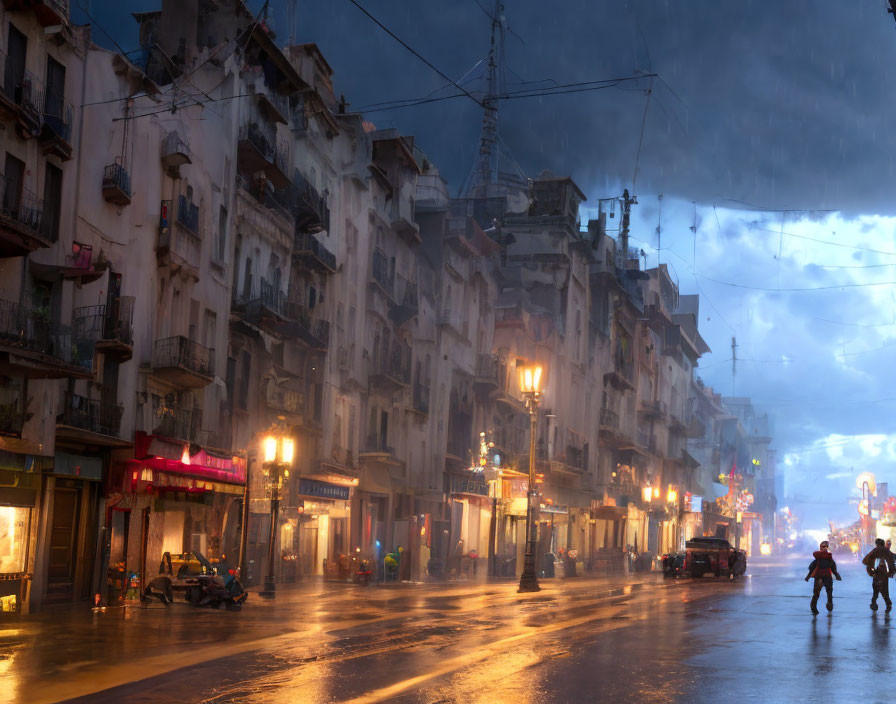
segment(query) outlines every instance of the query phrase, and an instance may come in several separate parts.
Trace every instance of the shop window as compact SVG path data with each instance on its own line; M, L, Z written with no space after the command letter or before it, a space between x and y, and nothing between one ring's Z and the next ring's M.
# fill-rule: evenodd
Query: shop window
M0 574L12 574L21 573L26 571L25 559L30 518L30 507L1 506L0 511ZM5 603L2 610L6 610Z

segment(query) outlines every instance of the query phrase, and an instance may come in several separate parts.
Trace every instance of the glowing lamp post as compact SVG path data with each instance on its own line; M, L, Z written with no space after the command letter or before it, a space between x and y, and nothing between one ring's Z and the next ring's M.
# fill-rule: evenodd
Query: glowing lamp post
M527 498L526 543L524 566L519 585L519 592L540 591L536 571L536 534L537 526L534 514L536 506L536 447L535 442L538 405L542 394L543 368L539 365L518 365L521 392L525 399L530 416L529 474Z
M268 598L275 598L275 558L274 554L278 519L280 493L284 480L289 478L289 469L293 463L295 452L295 441L292 437L268 435L263 439L263 471L266 487L270 490L271 500L271 524L268 557L268 570L260 596Z

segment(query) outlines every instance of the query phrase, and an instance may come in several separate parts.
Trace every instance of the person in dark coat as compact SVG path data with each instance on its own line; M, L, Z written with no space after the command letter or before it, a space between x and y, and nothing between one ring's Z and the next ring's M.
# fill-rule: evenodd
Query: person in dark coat
M872 611L878 611L877 600L879 594L883 599L888 614L892 609L892 603L889 596L889 586L888 581L896 572L893 553L887 548L883 539L878 538L875 542L875 547L863 558L862 563L866 568L868 575L872 577L872 596L870 606Z
M814 579L813 594L810 604L810 608L813 614L818 615L817 603L823 586L827 593L827 600L826 607L829 612L833 612L833 578L841 581L833 555L829 551L829 541L821 541L819 550L813 553L814 560L809 566L809 572L804 581Z

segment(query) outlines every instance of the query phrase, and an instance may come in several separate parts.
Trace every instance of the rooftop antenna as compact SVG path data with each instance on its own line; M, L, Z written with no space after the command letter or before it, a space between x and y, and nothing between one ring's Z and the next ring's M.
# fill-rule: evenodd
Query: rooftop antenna
M503 13L504 7L502 0L493 0L492 9L488 14L491 21L491 37L488 58L486 94L483 98L482 103L484 108L478 154L472 170L461 191L461 197L486 197L489 189L489 185L496 185L498 181L498 97L503 77L504 43L506 23Z
M657 195L658 201L658 224L656 228L657 240L657 265L660 266L661 248L661 226L662 208L663 194ZM646 269L646 262L645 267Z

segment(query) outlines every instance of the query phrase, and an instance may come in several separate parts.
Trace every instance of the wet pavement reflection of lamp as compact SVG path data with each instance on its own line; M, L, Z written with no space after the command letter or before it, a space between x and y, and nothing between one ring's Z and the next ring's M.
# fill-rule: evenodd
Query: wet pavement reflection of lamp
M270 491L271 499L271 525L268 558L268 570L260 596L267 598L275 598L275 560L274 556L278 518L280 494L284 480L289 478L289 469L292 465L295 453L295 442L292 437L269 435L263 439L263 469L266 486Z
M519 592L540 591L536 573L536 535L537 527L534 514L536 503L535 441L538 405L542 394L543 368L539 365L518 365L520 388L530 415L529 476L527 498L526 549L524 559L524 568L520 578Z

